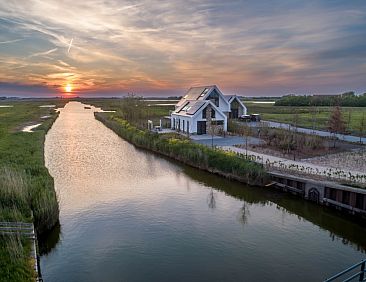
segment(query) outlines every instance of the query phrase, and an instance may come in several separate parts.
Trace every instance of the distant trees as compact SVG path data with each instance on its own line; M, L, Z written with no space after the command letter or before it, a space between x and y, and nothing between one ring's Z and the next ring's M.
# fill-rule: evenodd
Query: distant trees
M366 107L366 93L361 95L357 95L352 91L350 92L346 92L342 94L338 95L288 95L283 97L275 102L275 106L333 106L335 105L351 107Z
M344 123L341 110L339 106L336 106L331 114L328 124L329 131L334 134L334 143L333 147L335 148L336 147L336 143L337 137L336 139L336 134L343 134L345 131L345 123Z

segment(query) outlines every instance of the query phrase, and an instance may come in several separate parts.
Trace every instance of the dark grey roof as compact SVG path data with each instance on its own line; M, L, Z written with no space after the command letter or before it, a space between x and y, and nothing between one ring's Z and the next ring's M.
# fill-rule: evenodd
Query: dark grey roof
M213 85L209 85L211 86L206 86L192 87L183 95L182 99L178 102L176 106L179 107L183 105L185 101L190 100L199 100L200 98L202 99L205 94L209 92L214 88L217 86Z
M224 98L227 99L225 100L229 102L232 98L236 96L237 95L224 95Z
M210 86L206 86L194 87L190 88L186 94L182 97L188 100L197 100L200 98L201 94L205 94L211 90L211 89L215 87L216 86L212 85Z
M172 113L182 115L188 115L190 116L195 114L204 104L208 103L208 101L202 100L191 100L187 101L187 99L183 105L178 108Z

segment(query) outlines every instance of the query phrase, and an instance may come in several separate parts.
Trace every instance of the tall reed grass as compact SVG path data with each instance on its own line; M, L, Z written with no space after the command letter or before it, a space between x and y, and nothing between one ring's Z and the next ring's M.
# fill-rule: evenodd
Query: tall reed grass
M99 113L95 113L96 118L123 138L138 147L144 148L169 157L194 167L211 172L252 185L262 185L266 178L266 173L262 166L254 162L238 157L236 154L217 149L211 149L206 146L194 143L187 139L167 138L162 135L139 129L133 126L123 119L113 114Z

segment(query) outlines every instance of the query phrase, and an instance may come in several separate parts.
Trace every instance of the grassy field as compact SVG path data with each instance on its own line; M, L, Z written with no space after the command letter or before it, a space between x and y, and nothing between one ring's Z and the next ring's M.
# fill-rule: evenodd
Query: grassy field
M260 103L256 103L252 101L244 101L249 113L258 113L262 115L262 119L267 120L294 124L295 120L295 114L298 114L298 126L323 130L327 129L329 118L333 108L329 107L318 107L314 108L310 107L275 106L272 104ZM356 135L360 134L358 128L363 115L366 117L366 108L358 107L343 107L341 108L344 120L348 132Z
M263 119L273 121L293 124L295 121L295 113L298 117L297 125L301 127L312 128L322 130L327 130L329 118L333 108L329 107L315 107L317 108L305 107L273 106L275 104L267 103L261 103L264 101L244 101L249 113L257 113L261 114ZM358 107L342 107L343 118L348 132L352 134L359 135L359 131L358 127L364 114L366 119L366 108ZM153 120L155 125L163 116L169 115L170 111L174 110L174 106L170 105L160 105L163 104L173 104L177 101L145 101L146 109L145 117L148 119ZM105 109L118 111L120 107L121 99L83 99L83 103L90 103L101 106Z
M57 116L53 108L43 108L38 106L52 103L58 107L65 105L65 100L47 100L6 100L0 102L0 217L0 221L17 221L34 222L37 232L40 233L54 226L58 221L58 205L52 179L44 165L43 148L45 134ZM3 281L27 281L32 280L33 272L30 265L29 252L29 242L10 236L0 237L0 276ZM26 125L40 123L43 124L31 133L21 132L22 128ZM47 120L41 119L41 116L50 116ZM1 107L5 105L10 105L13 107Z
M158 125L160 119L161 119L165 116L169 116L171 111L175 108L173 105L161 105L164 104L174 104L178 101L175 100L167 102L157 101L146 101L142 100L138 108L140 109L138 115L139 115L138 120L134 120L134 125L140 128L147 128L147 120L152 120L154 123L154 125ZM123 100L115 98L108 99L98 98L90 98L86 99L77 99L81 102L87 104L91 104L104 110L111 110L116 111L117 115L122 115Z

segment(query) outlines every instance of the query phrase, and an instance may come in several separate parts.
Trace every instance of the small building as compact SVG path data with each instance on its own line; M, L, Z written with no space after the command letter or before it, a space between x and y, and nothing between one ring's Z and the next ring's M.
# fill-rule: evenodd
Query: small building
M191 87L177 104L171 115L171 128L175 130L191 134L204 134L208 133L211 126L213 123L220 130L218 131L227 132L228 119L235 119L247 113L247 109L245 106L236 95L225 95L220 91L216 85L209 86Z

